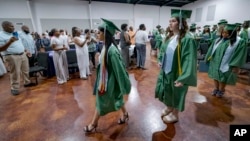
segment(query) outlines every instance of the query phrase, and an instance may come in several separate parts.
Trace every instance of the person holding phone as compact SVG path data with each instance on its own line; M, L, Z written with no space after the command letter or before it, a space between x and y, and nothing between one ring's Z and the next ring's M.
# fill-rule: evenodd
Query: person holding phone
M10 76L11 90L11 94L15 96L19 94L20 84L20 79L22 74L24 82L24 87L34 86L35 84L30 82L29 75L29 63L25 53L24 54L25 49L23 45L21 40L18 40L17 36L15 33L13 37L14 28L15 29L13 24L12 23L8 21L3 21L2 24L3 31L0 32L0 50L4 58L4 59L8 64L10 68Z
M89 68L89 60L88 47L87 45L90 41L90 35L86 34L86 36L82 36L81 38L81 30L79 28L75 27L72 28L73 42L75 43L76 49L77 59L79 68L80 76L81 79L86 80L88 75L91 75Z
M97 42L95 36L93 32L94 32L93 30L85 29L85 31L84 31L86 35L90 36L90 37L89 41L87 45L88 45L89 58L91 61L93 65L93 69L97 68L96 67L95 59L96 51L96 44Z

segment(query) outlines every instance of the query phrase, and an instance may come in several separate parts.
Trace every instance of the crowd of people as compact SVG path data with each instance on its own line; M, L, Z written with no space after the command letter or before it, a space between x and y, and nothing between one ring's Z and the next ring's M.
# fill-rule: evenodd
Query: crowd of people
M18 33L19 37L13 36L14 28L13 23L6 21L2 23L3 31L0 32L0 51L9 68L10 74L11 92L14 96L19 94L20 74L24 75L24 86L33 86L29 79L29 66L34 65L35 56L38 51L46 51L50 48L54 51L53 58L56 74L58 84L66 83L69 79L69 75L65 50L69 49L70 44L74 43L78 62L80 78L86 80L91 75L90 64L90 59L97 72L94 93L96 97L96 107L93 119L90 124L83 128L85 132L93 132L97 127L99 118L111 112L121 109L122 115L118 122L120 124L126 123L129 118L129 114L124 105L123 95L130 93L131 85L127 70L131 69L129 50L131 46L135 46L136 60L136 68L146 70L145 64L146 58L146 45L150 40L144 24L140 25L138 30L135 31L126 24L122 24L120 30L113 22L103 19L103 23L96 31L87 29L83 31L78 27L72 27L72 37L67 35L64 30L52 29L51 32L42 34L42 38L36 33L32 36L27 26L22 26L22 31ZM155 90L155 97L166 105L162 112L162 120L166 123L174 123L178 121L178 113L185 110L185 98L188 91L188 86L197 86L197 50L198 46L197 39L205 41L210 45L204 61L209 65L208 76L214 80L214 89L212 92L212 96L222 97L225 93L225 89L226 85L235 85L238 71L241 66L245 63L246 59L247 46L249 39L248 31L249 21L245 21L242 26L244 30L239 30L240 24L229 24L224 18L218 22L219 29L215 25L211 33L209 25L205 25L203 33L194 23L189 28L186 20L191 16L192 11L186 10L173 9L171 12L171 18L168 26L165 31L159 24L153 32L152 38L156 43L152 48L158 48L158 63L160 68ZM96 53L99 49L99 54L98 65L96 65ZM98 41L103 44L102 50L98 46ZM7 70L0 68L5 73ZM1 60L0 67L3 64Z

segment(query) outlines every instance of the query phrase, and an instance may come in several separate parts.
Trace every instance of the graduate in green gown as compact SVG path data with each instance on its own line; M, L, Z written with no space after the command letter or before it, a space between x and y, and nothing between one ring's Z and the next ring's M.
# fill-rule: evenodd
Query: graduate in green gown
M189 32L188 32L192 38L196 39L197 35L196 34L196 26L195 25L191 25L189 28Z
M221 19L218 23L218 29L216 35L217 37L221 38L223 30L225 26L228 22L227 20L223 19Z
M196 46L198 50L198 47L200 40L198 37L196 33L196 25L192 24L189 28L189 33L188 31L189 36L195 40Z
M192 11L186 10L172 9L171 14L172 18L170 20L170 24L169 26L171 31L173 31L173 36L167 37L166 41L164 41L162 45L161 50L159 57L159 64L161 68L157 81L155 92L155 97L159 99L163 103L165 104L166 108L162 112L162 120L166 123L173 123L178 121L178 112L184 110L185 103L185 99L189 86L196 86L197 82L197 71L196 67L197 63L197 48L194 39L188 35L188 26L186 20L188 18L190 18Z
M217 24L213 25L211 35L211 42L212 42L219 37L216 35L217 31L217 25L215 25Z
M155 38L156 44L155 43L155 48L158 49L161 47L162 41L163 39L161 33L160 32L156 34Z
M162 26L158 25L157 24L156 29L155 28L152 32L154 38L159 34L160 34L161 27Z
M99 60L99 64L97 68L97 76L94 89L94 93L96 96L96 108L92 123L83 128L85 132L91 132L95 130L97 126L99 118L111 112L121 109L123 116L118 120L118 124L122 124L126 122L129 117L124 105L124 101L123 96L130 93L131 88L131 84L129 78L129 76L127 72L122 58L113 38L113 36L116 30L119 30L112 22L104 19L102 19L104 23L99 27L99 32L98 36L99 40L103 41L105 45L101 52Z
M227 85L235 85L237 78L237 74L240 67L245 63L247 50L245 41L237 36L237 30L236 32L237 25L235 24L227 24L223 31L222 36L222 38L216 40L216 41L209 49L207 54L206 55L205 60L208 64L209 62L209 67L208 76L214 80L215 89L213 90L212 95L219 97L222 97L225 91L226 84Z
M236 28L237 34L237 36L240 36L240 33L242 24L240 23L235 23L237 26L237 30Z
M205 39L209 40L207 39L210 39L211 35L210 30L210 26L208 25L206 25L202 28L204 28L203 31L202 35Z
M248 38L248 33L249 23L250 21L244 21L243 25L242 26L243 29L242 30L240 34L240 37L247 42L248 42L249 36Z

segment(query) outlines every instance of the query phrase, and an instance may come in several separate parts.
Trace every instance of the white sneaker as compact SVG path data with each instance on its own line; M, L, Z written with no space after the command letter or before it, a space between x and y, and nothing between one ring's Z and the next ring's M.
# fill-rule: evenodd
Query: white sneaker
M59 86L60 85L64 83L66 82L63 81L58 82Z
M167 115L173 111L173 108L167 107L164 109L163 108L161 115L162 117Z
M162 119L164 123L174 123L178 121L178 119L176 115L174 115L171 111L171 113L163 117Z

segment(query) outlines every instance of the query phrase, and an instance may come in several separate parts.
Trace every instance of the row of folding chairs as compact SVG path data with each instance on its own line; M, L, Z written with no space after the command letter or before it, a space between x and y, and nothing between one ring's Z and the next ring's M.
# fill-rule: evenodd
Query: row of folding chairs
M35 77L36 79L36 84L38 84L38 78L39 74L44 77L47 77L48 70L49 64L49 53L47 52L39 52L36 57L37 62L36 62L34 66L30 67L29 72L30 76ZM68 69L70 70L75 69L73 70L78 69L78 64L76 54L76 50L67 50L66 53L68 64Z

